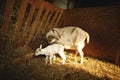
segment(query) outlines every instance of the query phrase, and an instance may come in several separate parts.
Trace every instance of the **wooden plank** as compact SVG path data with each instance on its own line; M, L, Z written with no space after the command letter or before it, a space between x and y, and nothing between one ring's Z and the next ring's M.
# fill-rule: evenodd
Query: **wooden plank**
M115 64L118 65L120 65L120 48L118 48L116 52Z
M22 23L25 13L27 6L28 0L22 0L22 1L19 13L17 23L16 21L15 33L20 31Z
M2 30L3 32L7 32L9 29L9 23L11 19L11 16L10 16L13 10L14 5L15 1L16 0L7 0L5 8L4 18L3 19Z
M55 14L53 17L50 25L49 24L49 29L53 28L55 25L55 19L56 21L58 14L59 16L59 12L57 10Z
M61 17L64 11L65 10L61 10L59 15L55 23L56 26L60 20Z
M41 7L39 9L38 13L34 22L32 25L31 31L27 41L24 46L28 45L32 39L33 37L38 24L40 16L41 16L42 12L44 9L41 3Z
M51 21L51 17L54 11L58 12L57 11L63 12L63 10L62 9L57 8L56 7L54 8L50 6L50 7L48 6L49 5L44 3L44 5L50 11L50 13L48 13L49 16L47 17L46 21L43 26L41 25L39 25L43 27L44 26L44 28L39 27L39 29L37 29L37 32L34 37L34 36L33 41L40 33L41 32L41 29L42 29L42 32L45 33L46 30L48 30L49 25L51 25L52 28L52 25L57 24L56 22L58 22L59 20L57 20L57 15L59 18L60 16L58 16L58 14L55 14L54 18L55 17L55 19L53 19L53 22L55 22L54 24L51 23L49 24L50 21ZM59 14L62 15L62 14ZM47 29L46 28L47 27ZM55 20L56 20L56 21ZM47 27L48 26L48 27ZM40 28L41 28L41 29Z
M22 36L20 43L22 45L26 44L25 43L25 40L27 36L28 29L29 29L33 16L36 9L36 7L39 2L38 1L34 1L32 4L32 6L30 10L30 12L27 19L25 23L25 25Z
M48 25L49 26L50 19L54 11L51 11L49 15L45 25L44 28L43 32L45 32L46 29Z
M46 24L50 23L48 22L53 22L50 24L54 24L52 23L56 21L55 20L59 21L57 19L59 11L56 15L55 13L55 15L52 20L53 20L53 21L49 21L52 19L50 19L53 13L54 12L50 13L51 10L57 11L57 10L61 11L63 9L55 8L57 7L53 5L44 1L43 1L40 0L38 2L39 3L39 4L36 3L35 5L35 2L36 1L37 2L37 1L35 0L34 2L34 3L31 2L33 2L33 0L29 0L31 1L27 1L25 4L25 2L23 3L22 1L22 5L25 6L26 6L27 3L29 3L31 3L34 4L33 5L31 10L30 11L28 18L26 21L24 29L22 36L21 44L25 45L23 46L27 45L34 39L39 35L42 30L42 28L44 33L47 26ZM21 27L20 27L22 24L22 22L21 22L23 19L25 13L25 9L23 10L23 15L21 15L18 16L23 16L17 21L16 25L17 24L15 31L19 32ZM31 28L29 27L32 19L32 15L33 15L36 8L37 6L38 10L39 8L38 13L35 20L32 24ZM40 26L38 28L38 24L39 22L40 16L43 16L41 20ZM45 7L47 9L45 13L44 12L44 16L42 13L44 9ZM26 29L27 30L32 31L28 33L31 33L27 35ZM21 6L20 11L21 13L20 14L22 13L21 10L24 8L25 8L27 7L22 7ZM26 41L26 39L28 35L28 39ZM41 1L41 3L40 3L39 2L40 1ZM18 23L19 22L21 23Z
M49 17L49 13L51 9L47 9L44 15L43 14L44 18L43 16L41 22L39 26L33 39L33 40L45 29L45 25Z
M28 3L31 4L32 4L38 0L29 0ZM40 1L41 0L39 0L39 1Z

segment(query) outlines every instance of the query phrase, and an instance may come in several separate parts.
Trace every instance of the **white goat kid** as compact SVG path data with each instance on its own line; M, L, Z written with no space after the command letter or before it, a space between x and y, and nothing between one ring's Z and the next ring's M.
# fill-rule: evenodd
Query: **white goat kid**
M64 53L64 46L63 46L59 44L54 44L50 45L45 48L41 49L42 47L42 45L40 45L40 47L36 49L35 54L35 56L41 55L45 55L46 57L46 65L48 62L48 60L50 60L50 64L52 64L52 60L55 55L55 54L59 54L59 55L62 59L62 64L64 64L66 59L66 57Z

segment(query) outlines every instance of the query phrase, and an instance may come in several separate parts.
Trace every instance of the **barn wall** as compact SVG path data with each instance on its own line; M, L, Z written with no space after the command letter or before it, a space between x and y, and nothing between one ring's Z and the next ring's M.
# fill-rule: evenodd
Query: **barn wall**
M120 43L120 11L120 6L106 6L102 7L98 7L82 8L70 9L65 11L60 22L60 27L72 25L73 26L78 26L87 31L90 35L90 41L89 45L85 45L87 46L84 48L85 55L87 55L95 57L106 60L111 61L117 61L115 60L117 56L115 55L120 55L119 47Z

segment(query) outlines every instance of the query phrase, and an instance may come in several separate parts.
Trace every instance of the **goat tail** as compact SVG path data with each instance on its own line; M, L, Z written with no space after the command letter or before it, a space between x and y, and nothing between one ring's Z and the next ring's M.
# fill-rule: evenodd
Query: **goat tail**
M88 43L89 43L90 37L88 33L86 34L87 42Z

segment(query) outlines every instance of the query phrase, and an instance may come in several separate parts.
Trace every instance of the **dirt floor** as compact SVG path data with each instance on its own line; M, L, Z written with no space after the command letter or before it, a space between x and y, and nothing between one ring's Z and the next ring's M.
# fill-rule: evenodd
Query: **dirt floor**
M45 64L45 56L39 56L31 58L27 60L25 60L19 63L13 65L9 64L8 64L5 66L0 66L0 80L119 80L120 78L120 67L110 63L93 58L89 57L84 57L84 61L86 61L82 64L79 63L80 57L81 56L77 56L76 60L74 57L74 54L66 52L65 51L67 58L66 62L63 66L61 63L62 60L58 55L55 61L53 61L53 64ZM20 48L12 53L13 54L17 56L15 57L9 61L6 62L11 62L13 60L18 58L22 55L28 54L32 51L29 51L25 49ZM19 54L21 55L18 55Z

